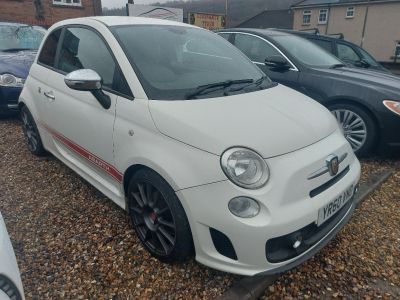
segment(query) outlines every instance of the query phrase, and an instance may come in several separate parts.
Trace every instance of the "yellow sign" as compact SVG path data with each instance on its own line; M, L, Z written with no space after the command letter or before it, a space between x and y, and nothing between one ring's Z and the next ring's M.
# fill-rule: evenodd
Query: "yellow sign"
M226 16L224 15L213 14L197 13L189 13L188 17L189 23L190 24L210 30L217 30L224 29L226 26Z

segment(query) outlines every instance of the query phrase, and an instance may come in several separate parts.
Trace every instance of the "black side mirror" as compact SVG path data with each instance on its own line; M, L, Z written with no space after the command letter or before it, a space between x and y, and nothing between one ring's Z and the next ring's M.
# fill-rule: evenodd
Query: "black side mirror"
M90 91L102 106L103 108L108 109L111 107L111 101L110 97L105 94L102 90L102 79L100 75L96 72L90 69L80 69L82 70L77 70L70 73L65 76L64 81L68 87L74 90L83 91Z
M354 64L356 67L369 68L371 66L366 60L362 59L360 60L355 62Z
M278 55L274 55L266 58L265 63L265 65L271 68L278 70L289 70L291 66L290 65L287 60L283 57Z

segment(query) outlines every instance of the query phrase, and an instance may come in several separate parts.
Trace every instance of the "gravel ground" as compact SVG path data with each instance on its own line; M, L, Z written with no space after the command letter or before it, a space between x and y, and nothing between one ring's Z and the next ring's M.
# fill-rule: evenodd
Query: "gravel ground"
M212 299L222 294L238 277L211 270L193 261L176 265L165 265L150 257L140 244L124 212L59 161L51 156L39 159L29 154L25 146L19 123L12 119L0 120L0 210L3 214L14 246L21 273L27 299L170 299ZM266 291L264 299L319 298L400 298L400 160L384 161L369 160L363 162L363 181L372 172L389 167L397 169L395 175L363 203L348 226L323 250L311 260L297 269L284 275Z
M207 268L192 260L184 264L170 265L161 263L147 254L137 238L124 211L52 156L40 159L31 155L26 148L19 122L12 119L0 120L0 209L5 219L18 260L27 299L152 299L212 299L222 294L231 284L236 277Z

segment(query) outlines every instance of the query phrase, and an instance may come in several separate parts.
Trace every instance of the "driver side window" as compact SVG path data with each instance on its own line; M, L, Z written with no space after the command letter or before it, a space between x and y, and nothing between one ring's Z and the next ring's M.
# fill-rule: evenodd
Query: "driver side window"
M64 72L69 73L76 70L83 69L91 69L97 72L102 77L104 86L107 87L112 88L113 79L116 68L116 64L103 41L99 37L97 34L90 30L83 28L66 28L63 43L60 52L60 56L58 65L58 69Z
M81 69L91 69L97 72L101 77L103 81L103 87L110 90L121 94L129 98L133 97L132 93L120 69L103 40L94 31L84 28L72 27L70 28L66 28L62 44L59 55L58 65L57 69L65 73L69 73Z
M281 54L272 46L263 40L257 37L249 35L243 34L236 34L234 45L239 49L254 62L259 63L264 63L267 57L276 55L281 57Z

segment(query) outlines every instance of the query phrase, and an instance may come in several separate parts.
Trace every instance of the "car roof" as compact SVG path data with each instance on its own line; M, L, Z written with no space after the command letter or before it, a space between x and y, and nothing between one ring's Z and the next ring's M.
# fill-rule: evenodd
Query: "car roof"
M87 21L94 20L99 22L106 26L115 26L138 25L169 25L190 27L194 27L194 26L187 24L179 22L172 21L160 19L150 18L137 17L127 16L93 16L91 17L77 18L65 20L55 24L57 26L61 24L65 25L68 24L75 24L80 23L85 24Z
M305 31L294 30L286 29L280 29L272 28L274 29L269 29L271 30L288 33L300 36L310 37L311 38L325 40L336 41L340 41L346 43L352 43L348 41L343 39L344 38L339 38L329 35L321 34L317 33L317 34L311 32Z
M283 36L287 35L288 36L292 34L282 31L280 31L272 29L265 29L245 28L231 28L229 29L225 29L217 31L220 32L239 32L252 33L258 35L260 35L265 37L274 36Z

